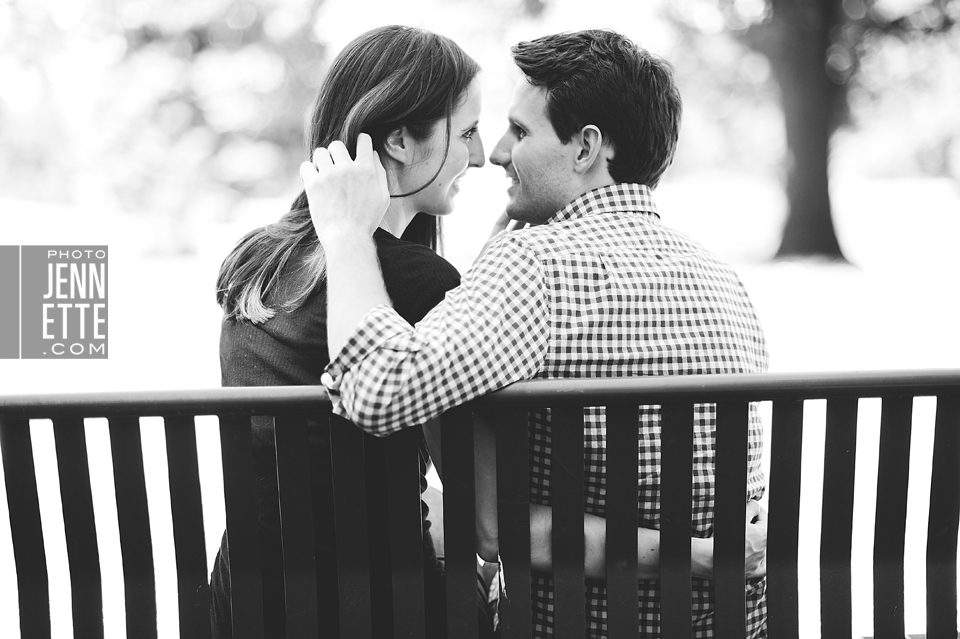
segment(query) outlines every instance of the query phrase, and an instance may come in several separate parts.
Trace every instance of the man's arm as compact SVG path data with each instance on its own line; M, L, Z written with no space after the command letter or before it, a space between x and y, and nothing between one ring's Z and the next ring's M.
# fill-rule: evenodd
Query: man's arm
M300 172L308 199L312 220L326 258L328 350L332 359L340 351L356 327L370 310L380 305L391 305L380 270L373 235L389 203L386 175L368 134L361 133L358 138L356 160L352 160L345 146L339 141L333 142L328 149L319 148L314 151L313 162L302 163Z
M508 235L492 245L453 291L414 328L390 308L373 256L372 234L385 207L385 189L379 189L383 172L365 135L360 137L356 162L351 161L343 146L335 142L326 156L318 149L314 163L301 168L311 207L311 215L328 261L328 343L332 357L322 380L333 398L334 410L374 435L385 435L404 427L420 424L465 401L518 380L533 377L545 360L548 337L548 304L541 261L534 250ZM356 194L381 190L384 198Z

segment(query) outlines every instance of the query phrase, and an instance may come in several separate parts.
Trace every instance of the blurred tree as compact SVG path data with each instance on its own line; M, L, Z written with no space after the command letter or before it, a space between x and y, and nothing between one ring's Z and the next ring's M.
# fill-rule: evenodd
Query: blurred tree
M69 199L71 188L69 170L70 159L64 151L63 139L65 135L62 112L54 98L55 70L51 60L65 51L66 34L63 25L50 13L24 3L0 4L0 116L0 193L62 203Z
M724 27L749 47L767 57L780 90L786 134L787 155L785 162L788 215L777 257L800 255L818 255L836 259L844 259L833 224L829 192L828 170L830 143L833 133L849 119L848 92L868 48L876 39L892 37L907 40L949 33L960 18L960 0L687 0L667 4L669 14L680 24L693 31L704 31L704 25L715 25L717 20L704 20L704 12L712 12Z
M118 15L128 49L111 78L118 88L106 110L119 125L111 127L113 147L107 155L116 163L111 191L120 195L127 210L137 210L137 202L149 202L174 224L163 224L169 236L160 240L160 250L189 250L191 243L178 221L191 216L226 217L244 197L287 195L291 193L290 177L304 157L304 124L326 63L325 46L312 35L322 0L264 0L192 2L139 2ZM133 165L126 161L131 155L139 161Z
M326 46L314 35L322 0L113 0L14 0L0 4L0 133L0 194L119 209L135 214L156 214L159 232L153 243L161 253L193 250L186 221L228 216L246 196L290 197L296 168L305 156L304 124L326 63Z

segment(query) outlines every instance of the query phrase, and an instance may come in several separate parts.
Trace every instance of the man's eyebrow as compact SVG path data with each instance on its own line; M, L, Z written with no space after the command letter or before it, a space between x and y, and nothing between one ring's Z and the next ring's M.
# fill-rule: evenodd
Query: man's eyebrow
M509 114L507 118L509 124L517 128L526 130L528 128L515 116L509 116Z

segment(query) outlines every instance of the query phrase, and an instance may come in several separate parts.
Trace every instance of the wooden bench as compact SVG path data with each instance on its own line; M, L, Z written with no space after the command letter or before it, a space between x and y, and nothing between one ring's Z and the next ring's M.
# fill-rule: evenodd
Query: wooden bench
M851 559L857 439L860 398L881 398L873 570L874 636L904 638L904 546L914 397L937 398L926 545L926 636L957 637L957 544L960 515L960 370L836 374L740 375L594 380L556 380L519 383L443 415L444 527L450 637L476 637L475 594L473 427L478 418L496 424L501 555L507 570L509 596L501 604L503 637L530 636L527 409L550 406L554 422L554 466L569 469L554 482L554 556L558 637L584 637L582 545L583 466L581 416L583 406L607 406L608 636L636 637L637 405L662 405L662 636L690 637L690 556L691 423L694 403L717 403L716 451L715 588L717 637L743 637L743 528L748 401L770 402L769 457L768 627L772 638L799 637L798 549L804 529L800 517L801 469L805 400L826 400L823 470L822 534L819 549L821 634L825 637L851 637ZM0 441L18 588L21 637L51 637L50 587L29 420L52 420L70 576L74 637L104 636L100 553L102 533L95 524L84 418L108 418L123 572L127 637L157 637L157 589L139 417L163 417L177 581L180 637L208 637L209 556L205 546L200 477L195 416L218 415L224 486L225 519L231 546L235 637L274 637L265 626L249 435L253 414L276 418L288 636L314 636L337 623L342 637L371 637L371 616L391 614L396 638L423 635L417 428L387 438L393 606L373 609L363 450L373 439L331 413L323 393L312 387L199 390L195 391L74 395L0 396ZM309 460L301 454L307 444L306 414L329 424L335 515L311 512ZM337 542L339 619L293 612L315 609L318 578L312 545L316 526L330 526Z

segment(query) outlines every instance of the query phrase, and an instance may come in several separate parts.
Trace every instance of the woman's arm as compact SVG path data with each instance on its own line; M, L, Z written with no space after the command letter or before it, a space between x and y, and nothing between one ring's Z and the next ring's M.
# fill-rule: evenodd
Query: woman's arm
M745 560L745 577L762 577L765 573L766 531L766 511L754 500L747 502L746 515ZM531 567L542 572L552 572L552 512L549 506L531 505ZM587 578L606 579L605 549L606 533L606 519L594 515L584 514L585 574ZM637 544L638 552L638 579L659 579L660 530L638 528ZM714 539L692 537L691 542L691 576L709 579L713 577Z
M478 412L474 424L476 513L476 533L477 553L487 562L498 562L499 547L497 516L496 465L495 431L490 416ZM765 575L766 531L766 511L753 499L746 504L745 559L745 574L749 579ZM552 510L549 506L530 505L530 520L531 567L536 571L552 573ZM606 537L606 519L595 515L584 514L585 576L594 579L606 579L605 547ZM638 579L655 579L659 577L660 530L638 527L637 538L638 566ZM691 576L709 579L713 577L714 539L691 537ZM439 418L424 424L424 432L430 453L442 480L442 461L440 455L440 427Z
M552 572L552 510L549 506L531 505L531 566L535 571ZM605 545L606 539L606 520L599 516L584 514L584 569L586 577L592 579L606 579ZM638 527L637 536L638 570L637 579L659 579L660 530ZM713 539L691 538L692 576L711 579L713 570Z
M497 522L496 464L495 434L492 427L482 415L476 414L474 431L476 516L476 538L477 554L486 562L497 562L499 549L498 541ZM441 452L441 427L439 418L434 418L423 425L423 431L428 450L439 477L443 480L443 464Z
M495 433L490 415L480 412L474 422L475 467L477 547L478 555L486 562L499 562L499 556L496 472L496 456Z
M486 562L498 561L499 546L497 520L496 469L496 452L494 427L490 415L477 415L474 429L475 457L477 552ZM765 575L766 529L766 512L756 501L750 500L746 507L745 570L746 577L759 577ZM531 567L536 571L552 573L552 510L549 506L530 505L530 520ZM584 514L584 568L586 578L606 579L605 545L606 541L606 519L595 515ZM637 536L638 566L638 579L659 579L660 557L660 530L638 527ZM691 576L709 579L713 577L714 539L691 537Z

